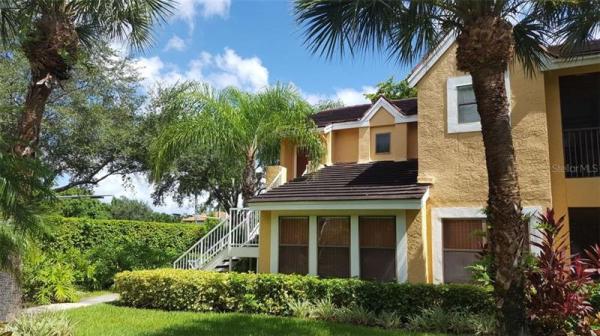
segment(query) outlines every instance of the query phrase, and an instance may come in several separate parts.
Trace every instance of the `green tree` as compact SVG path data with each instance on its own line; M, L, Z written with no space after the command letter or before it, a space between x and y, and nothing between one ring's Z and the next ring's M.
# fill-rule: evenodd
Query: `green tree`
M33 233L40 231L42 227L37 214L42 203L52 198L50 187L52 183L52 177L48 170L35 159L20 157L9 152L11 146L0 140L0 280L2 287L0 294L0 321L5 321L14 314L20 305L19 281L21 270L21 255L28 237Z
M140 107L146 97L140 91L139 78L133 66L133 60L120 58L107 44L99 44L93 55L81 52L70 79L62 82L62 89L53 91L46 105L39 145L39 157L63 182L54 189L59 192L76 187L90 188L111 175L133 173L147 170L146 163L147 153L144 144L147 136L141 127L145 119L144 114L140 113ZM20 52L16 51L0 56L0 108L3 112L0 116L0 135L6 139L18 138L18 121L23 109L23 104L29 80L27 59Z
M210 154L204 158L217 169L223 169L235 176L233 183L239 185L244 203L254 196L260 190L261 173L267 165L277 163L279 156L279 145L282 139L289 139L305 149L314 165L318 164L323 153L322 143L315 126L309 117L313 113L311 108L292 87L279 85L268 88L258 93L247 93L231 87L217 92L204 84L188 83L171 88L171 94L166 95L161 105L161 111L182 110L185 115L166 126L162 131L152 147L154 167L152 177L154 181L160 181L171 168L174 161L193 148Z
M394 82L394 78L393 76L385 81L381 82L376 85L377 89L376 93L368 94L363 95L374 103L381 95L388 99L399 99L412 98L417 96L417 89L410 86L406 79L398 82Z
M68 217L91 218L96 219L107 219L111 218L109 205L93 197L93 194L89 190L80 188L72 188L67 191L59 193L57 196L57 200L49 204L45 204L45 209L43 209L43 213Z
M499 335L526 335L524 256L528 251L528 228L522 217L521 199L516 169L508 100L506 95L504 73L514 59L531 75L547 56L547 48L551 43L562 42L565 53L584 45L600 27L600 2L589 1L454 0L450 1L432 0L408 1L386 0L295 0L296 21L305 28L307 43L313 52L329 57L337 53L341 54L382 50L392 58L407 63L434 49L449 33L457 36L456 62L458 69L471 75L481 123L489 186L488 204L489 238L493 270Z
M179 218L175 216L162 213L156 212L146 203L139 200L129 199L125 197L115 198L112 199L110 206L111 219L135 220L144 221L174 222L179 220Z
M0 3L0 35L5 45L22 51L28 61L30 69L30 83L23 103L24 107L17 126L19 140L14 147L14 151L20 155L33 156L37 150L44 113L44 108L51 93L61 82L71 77L73 66L77 61L82 50L94 51L98 42L117 39L129 42L134 48L141 49L151 41L153 25L169 14L174 2L170 0L108 0L104 1L90 0L5 0Z

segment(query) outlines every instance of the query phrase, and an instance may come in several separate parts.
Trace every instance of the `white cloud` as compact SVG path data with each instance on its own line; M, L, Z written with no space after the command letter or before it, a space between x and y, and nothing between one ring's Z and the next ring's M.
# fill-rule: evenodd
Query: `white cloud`
M199 14L204 18L217 17L222 17L224 18L228 16L231 5L231 0L179 0L174 15L175 18L185 21L191 30L193 30L195 17Z
M363 95L366 93L371 93L376 92L376 88L371 86L362 86L359 90L352 88L340 88L336 89L334 94L327 95L323 94L306 93L301 91L301 93L306 100L311 104L316 104L320 102L329 100L336 101L341 101L344 106L348 106L360 104L369 103L369 100Z
M184 40L175 34L174 36L169 39L164 49L166 51L172 50L181 51L185 50L186 46L186 44Z
M256 91L268 86L268 80L269 72L258 57L245 58L237 54L234 50L226 48L223 54L213 55L207 52L202 52L197 58L190 61L186 69L181 69L176 65L163 62L159 56L137 58L135 62L137 70L143 80L143 84L148 91L158 84L163 85L172 85L178 81L193 80L206 82L216 88L223 88L227 86L235 86L245 90Z

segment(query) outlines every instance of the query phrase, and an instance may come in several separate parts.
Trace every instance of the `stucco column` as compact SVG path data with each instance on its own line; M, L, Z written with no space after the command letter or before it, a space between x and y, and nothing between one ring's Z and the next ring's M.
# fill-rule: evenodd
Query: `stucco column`
M370 154L370 146L371 148L370 139L370 127L359 127L358 152L358 163L365 163L371 161Z

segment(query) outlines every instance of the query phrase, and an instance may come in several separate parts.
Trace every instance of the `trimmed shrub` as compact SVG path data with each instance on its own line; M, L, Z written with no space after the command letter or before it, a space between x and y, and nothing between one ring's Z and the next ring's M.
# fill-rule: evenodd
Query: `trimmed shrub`
M377 314L384 312L393 313L405 320L410 316L418 315L423 309L434 306L439 306L448 311L460 309L461 311L477 313L490 312L494 307L490 291L483 288L469 285L440 285L381 283L350 279L321 279L311 276L271 274L223 273L188 270L159 269L118 273L115 277L115 288L121 295L121 300L125 305L142 308L151 308L171 310L264 313L278 315L292 315L291 302L315 302L327 300L337 307L358 307Z
M43 253L32 258L26 257L25 276L27 280L24 284L24 290L29 299L39 303L73 301L70 295L57 296L47 290L56 292L56 288L68 288L68 282L89 290L105 289L112 285L114 274L126 270L151 269L169 266L183 252L204 235L207 229L203 226L189 224L148 222L121 220L108 220L81 218L67 218L51 216L44 219L46 225L49 229L43 234L35 238L35 243ZM42 280L47 277L43 272L56 275L55 280L47 284ZM38 254L33 250L29 254Z

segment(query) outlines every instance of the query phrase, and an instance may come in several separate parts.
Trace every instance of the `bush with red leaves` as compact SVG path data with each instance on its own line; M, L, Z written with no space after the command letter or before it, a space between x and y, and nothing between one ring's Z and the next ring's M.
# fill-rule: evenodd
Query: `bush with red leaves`
M536 259L536 266L529 270L527 276L531 290L528 296L528 315L532 335L562 336L573 332L577 335L590 335L590 328L588 318L593 310L589 302L589 286L592 282L592 274L597 273L600 268L599 247L595 250L586 251L589 259L585 259L578 256L571 257L567 253L567 237L564 227L564 216L556 220L552 209L548 209L545 214L539 216L540 224L538 237L540 242L532 242L533 245L539 248L540 252Z

